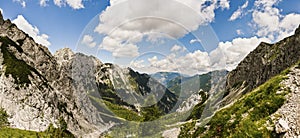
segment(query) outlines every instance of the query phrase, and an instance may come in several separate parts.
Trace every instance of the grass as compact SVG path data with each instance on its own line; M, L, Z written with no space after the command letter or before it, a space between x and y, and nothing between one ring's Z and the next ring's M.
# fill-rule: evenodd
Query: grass
M4 127L9 125L8 118L9 116L3 108L0 108L0 128Z
M4 127L6 128L1 128L0 131L0 137L3 138L34 138L43 137L47 137L47 135L45 133L32 131L23 130L11 128ZM50 137L49 135L48 137Z
M9 116L3 108L0 108L0 137L3 138L58 138L62 137L67 138L74 138L74 135L70 133L67 129L67 124L63 118L60 118L59 121L59 128L54 128L52 124L50 124L47 130L42 132L38 132L26 130L24 130L13 128L8 127L9 125L9 124L8 120Z
M204 103L207 101L208 97L205 93L206 92L201 91L203 92L200 92L201 98L201 102L195 106L192 110L191 114L190 115L187 119L187 120L194 119L199 119L201 116L204 109L206 105Z
M119 117L129 121L134 121L139 122L143 120L143 117L139 115L135 112L127 108L120 106L116 104L114 104L108 101L102 100L98 98L91 96L90 97L91 99L95 101L99 104L99 106L103 107L104 104L109 112L110 111L117 117Z
M114 104L111 103L103 100L103 101L105 104L110 110L111 111L117 116L125 119L129 121L135 121L139 122L143 120L143 117L138 115L137 113L124 107Z
M37 132L33 131L25 130L18 129L5 127L0 129L0 137L3 138L62 138L60 137L69 138L74 138L74 137L71 133L67 131L63 131L57 128L55 128L52 126L50 126L46 131L42 132Z
M181 132L180 137L229 137L274 137L274 133L266 128L265 123L270 119L269 116L275 112L284 104L285 100L285 95L289 92L286 89L285 92L278 94L275 93L281 88L280 82L286 78L285 76L289 72L288 68L279 75L272 78L268 81L239 100L231 106L227 108L221 110L216 113L215 114L207 125L208 127L203 126L196 128L190 126L195 126L194 124L188 123L181 127Z

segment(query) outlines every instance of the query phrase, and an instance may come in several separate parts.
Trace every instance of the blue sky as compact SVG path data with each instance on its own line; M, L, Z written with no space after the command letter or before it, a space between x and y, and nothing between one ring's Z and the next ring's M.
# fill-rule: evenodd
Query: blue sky
M240 61L262 41L266 41L272 43L292 34L295 29L300 23L300 0L222 0L218 1L212 0L178 0L177 2L172 0L151 1L141 0L128 0L120 3L116 0L11 0L1 0L0 7L3 12L4 18L12 20L20 28L31 35L35 40L47 46L52 53L61 48L68 47L75 51L97 56L102 62L113 62L125 66L129 66L142 72L152 73L158 71L178 71L187 74L194 74L206 72L213 70L222 69L233 70ZM155 16L160 18L151 18ZM115 26L117 29L113 30Z

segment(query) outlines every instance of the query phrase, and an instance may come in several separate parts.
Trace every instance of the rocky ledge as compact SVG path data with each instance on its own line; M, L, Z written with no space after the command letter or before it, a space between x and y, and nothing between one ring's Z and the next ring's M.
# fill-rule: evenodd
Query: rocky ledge
M286 101L284 105L276 112L271 116L272 119L275 125L275 129L276 133L281 135L281 137L286 138L290 138L294 137L295 138L299 138L300 136L300 70L299 65L296 67L294 67L289 70L291 71L287 76L288 78L282 82L281 83L284 87L281 89L287 89L291 92L290 93L286 95ZM279 94L282 91L278 91Z

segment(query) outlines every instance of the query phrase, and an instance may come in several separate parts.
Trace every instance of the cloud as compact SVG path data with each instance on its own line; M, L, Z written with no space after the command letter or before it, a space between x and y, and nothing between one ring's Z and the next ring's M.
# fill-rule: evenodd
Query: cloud
M280 12L283 11L275 6L282 0L256 0L254 4L254 8L246 12L248 13L252 13L252 19L251 23L254 24L254 28L255 36L247 38L236 38L231 41L224 42L220 42L217 48L209 53L200 51L199 50L185 55L177 55L172 53L164 58L160 59L155 56L148 59L150 65L143 61L135 62L140 64L133 65L132 63L133 68L142 71L152 73L159 71L165 71L174 72L178 71L182 73L191 75L199 73L203 73L215 70L225 69L229 71L235 69L238 64L252 51L262 42L272 43L293 34L295 30L298 26L300 21L300 14L295 13L291 13L284 15ZM236 11L235 15L233 14L230 20L235 20L245 15L244 11L248 6L249 2L247 1ZM181 49L177 46L173 46L171 50L175 51ZM235 30L239 35L243 34L242 30ZM198 41L193 39L189 43L194 43Z
M223 9L229 9L230 7L230 1L226 0L222 0L218 1L220 2L220 7Z
M248 0L242 5L242 6L238 8L239 9L235 11L231 16L229 20L229 21L233 21L237 19L242 17L243 16L242 13L243 15L243 10L248 7L248 2L249 4Z
M131 61L130 64L131 67L138 68L143 68L146 66L144 65L145 61L143 60L134 60L136 61Z
M79 9L84 8L83 1L84 0L66 0L66 3L71 7L74 9Z
M136 45L130 44L122 44L120 47L112 52L112 55L117 58L129 57L129 58L138 56L139 55L138 48Z
M41 4L39 5L43 7L47 6L47 2L50 0L40 0L39 4Z
M249 2L247 1L242 5L241 9L244 9L248 7Z
M63 1L61 0L53 0L54 4L60 7L63 5Z
M186 48L178 45L174 45L171 49L171 52L183 52L187 50Z
M238 29L237 31L236 29L236 33L239 35L243 35L244 34L242 30Z
M135 64L138 63L143 63L145 62L139 61L132 62L131 67L142 72L153 73L161 71L172 72L180 72L184 74L187 74L192 75L201 73L208 72L210 68L210 60L209 56L207 52L202 52L198 50L192 53L189 53L185 55L177 57L175 54L171 54L165 57L166 58L158 59L157 55L147 59L149 63L149 65L145 65Z
M191 41L190 39L190 44L192 44L197 42L201 43L201 40L197 39L192 39Z
M84 36L81 43L90 47L95 47L96 46L96 42L94 42L94 38L92 36L88 35L84 35Z
M266 37L273 41L278 41L284 38L293 34L296 28L297 28L300 21L300 14L292 13L286 14L288 15L283 15L280 13L281 11L279 8L275 7L281 0L257 0L254 5L256 7L252 14L254 24L254 28L257 30L256 33L259 37Z
M53 2L55 5L60 7L65 6L67 5L76 10L79 9L85 8L84 7L83 0L53 0ZM16 3L22 4L20 5L24 8L26 7L26 3L25 0L13 0L13 2L18 2ZM50 1L48 0L39 0L39 5L43 7L47 6L47 3Z
M17 18L12 21L15 24L22 30L26 33L30 35L37 43L47 46L47 47L51 45L52 44L48 41L49 37L48 35L44 34L40 34L39 29L35 26L31 25L22 15L18 15Z
M264 9L268 7L271 7L275 5L276 4L277 4L283 0L256 0L254 4L255 4L256 7Z
M135 57L139 55L138 48L136 45L129 43L121 43L121 41L114 39L113 39L109 37L105 37L103 41L100 45L100 49L106 50L113 53L112 54L113 56L118 58L127 57Z
M199 26L213 21L215 16L214 11L219 8L225 8L229 7L229 3L227 0L217 1L188 0L167 1L157 0L132 0L124 1L120 2L115 0L110 1L111 6L107 7L102 13L99 17L100 24L93 30L100 34L105 36L103 43L106 38L113 39L121 45L124 43L135 45L139 42L143 40L152 41L156 41L163 37L167 36L176 39L182 37L188 33L197 30ZM131 39L132 37L137 39Z
M4 14L3 11L4 10L0 8L0 13L1 11L2 15Z
M142 72L153 73L161 71L170 72L180 72L184 74L192 75L201 73L208 72L210 68L210 60L209 56L207 52L202 52L198 50L194 52L186 54L187 55L177 57L175 54L171 54L167 56L164 58L160 59L156 56L147 59L150 65L146 65L146 64L143 60L139 60L132 62L131 61L130 67L131 67Z
M24 9L26 7L26 3L25 0L13 0L13 2L17 2L17 3L21 4L21 5Z
M139 60L131 62L130 67L131 67L142 72L153 73L160 71L173 72L180 72L184 74L191 75L204 73L215 70L220 70L225 69L229 71L233 70L242 60L262 42L271 42L265 38L249 37L251 38L236 38L231 41L224 42L220 42L217 48L209 53L198 50L181 56L172 53L164 58L160 59L156 56L147 59L149 65L143 60ZM176 49L180 49L177 46Z
M300 14L291 13L291 14L286 15L281 21L279 25L280 29L281 27L281 33L280 31L278 38L276 39L280 40L288 36L290 36L294 34L295 29L299 26L300 20Z
M262 42L269 42L271 41L266 38L257 38L256 36L249 38L236 38L231 41L224 42L220 42L217 48L214 50L209 54L211 59L212 67L220 69L226 69L230 71L234 69L238 64L239 63L252 51Z
M80 9L84 8L83 1L84 0L53 0L55 5L59 6L59 7L67 5L65 4L69 5L71 8L76 9Z

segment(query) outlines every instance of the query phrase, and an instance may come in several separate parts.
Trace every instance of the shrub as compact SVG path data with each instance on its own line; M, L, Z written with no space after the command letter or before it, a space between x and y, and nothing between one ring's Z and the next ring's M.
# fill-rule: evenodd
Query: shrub
M9 122L8 121L9 116L6 111L2 108L0 108L0 128L2 128L8 126L9 126Z

